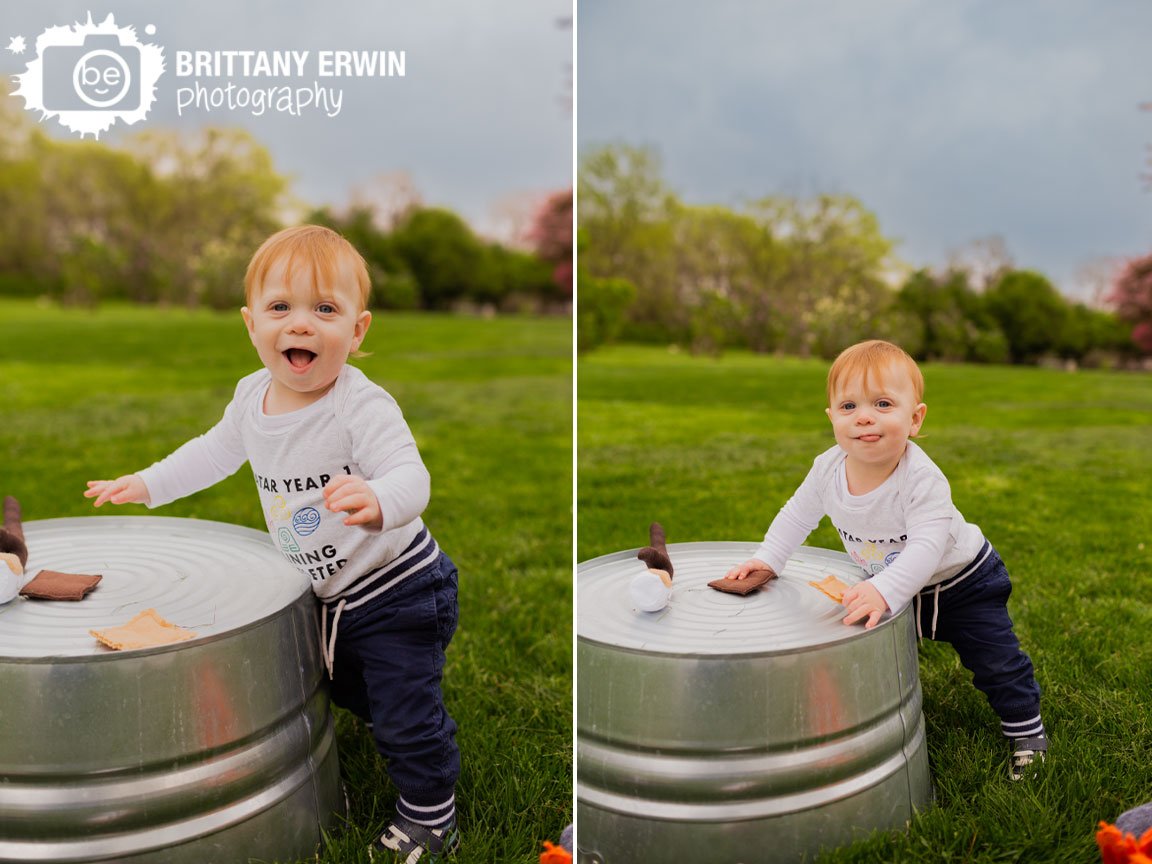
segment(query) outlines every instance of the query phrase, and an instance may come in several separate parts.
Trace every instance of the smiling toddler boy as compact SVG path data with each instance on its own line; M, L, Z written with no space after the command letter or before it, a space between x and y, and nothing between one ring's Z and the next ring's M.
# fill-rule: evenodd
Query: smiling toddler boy
M395 818L375 844L377 849L399 853L407 863L434 860L458 846L453 789L459 773L456 725L444 708L440 685L446 650L457 624L457 571L420 519L430 497L430 481L414 439L393 397L345 361L360 347L373 317L366 308L370 287L365 261L347 241L326 227L301 226L276 233L257 249L245 276L246 305L240 312L264 368L240 380L220 423L147 469L109 481L91 481L85 494L96 506L139 502L155 508L213 485L250 462L269 532L283 555L308 577L322 605L322 645L333 701L367 720L399 795Z
M862 621L873 628L885 612L897 613L914 600L918 632L951 643L1000 718L1002 731L1012 744L1010 775L1021 780L1034 760L1043 760L1048 744L1040 712L1040 692L1029 657L1021 649L1006 607L1012 586L1004 563L977 526L965 520L953 503L947 478L914 441L926 417L923 376L911 357L895 345L874 339L852 346L839 355L827 376L828 413L837 445L817 457L805 480L773 520L754 558L729 570L728 578L742 579L755 570L771 569L775 574L827 514L851 557L869 577L844 593L845 625Z

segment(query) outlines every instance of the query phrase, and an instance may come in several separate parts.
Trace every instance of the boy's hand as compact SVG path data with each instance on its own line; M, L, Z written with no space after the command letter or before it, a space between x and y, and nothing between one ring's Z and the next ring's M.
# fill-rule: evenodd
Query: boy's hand
M12 553L0 553L0 562L7 564L10 570L15 574L19 576L24 574L24 568L18 556Z
M360 525L372 531L380 531L382 527L382 515L377 497L363 478L355 475L341 475L330 481L322 491L328 509L333 512L347 511L352 514L343 522L348 526Z
M90 498L95 497L94 506L99 507L106 502L117 504L135 503L150 504L150 496L147 488L140 476L132 474L123 476L111 481L87 481L88 489L83 493L85 497Z
M848 610L848 614L843 620L843 624L852 624L866 618L865 628L870 629L875 626L884 612L888 610L888 605L878 590L870 582L866 581L854 585L845 592L842 603Z
M724 593L734 594L745 596L755 591L777 577L776 573L770 568L768 564L758 559L751 559L741 564L732 567L723 579L709 581L708 586Z
M758 559L751 559L743 563L733 567L726 573L726 578L731 579L745 579L751 573L758 570L771 570L770 566L766 563Z

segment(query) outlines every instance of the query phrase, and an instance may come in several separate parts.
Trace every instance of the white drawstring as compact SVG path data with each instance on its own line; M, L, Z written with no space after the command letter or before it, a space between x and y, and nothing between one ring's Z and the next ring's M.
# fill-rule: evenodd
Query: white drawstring
M939 610L939 596L943 585L939 583L934 586L934 602L932 619L931 624L930 639L935 640ZM918 592L915 596L915 607L916 629L918 640L922 642L924 637L921 620L922 606L922 594Z
M957 575L948 580L929 586L934 588L934 604L930 639L935 640L939 610L939 595L942 590L948 590L962 582L969 576L976 572L992 552L991 544L986 541L978 558ZM922 641L924 637L922 628L921 617L922 606L921 601L922 593L925 589L915 595L916 628L918 640Z
M332 631L330 639L327 634L327 606L322 603L321 610L321 651L330 680L334 679L334 673L333 669L335 644L337 636L339 619L346 604L346 600L341 600L337 605L333 617Z
M941 585L939 583L935 586L934 597L934 604L930 639L935 640L939 607L939 597L941 589Z

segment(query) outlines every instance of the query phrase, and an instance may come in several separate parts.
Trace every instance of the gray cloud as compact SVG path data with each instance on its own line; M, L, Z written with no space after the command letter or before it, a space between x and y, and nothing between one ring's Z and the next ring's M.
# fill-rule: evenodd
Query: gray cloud
M0 73L18 74L35 54L34 39L46 28L114 14L118 25L133 24L140 35L164 46L168 69L160 83L160 99L144 124L190 129L202 125L240 125L252 131L272 152L278 169L295 177L294 192L309 202L341 203L385 173L408 172L425 201L454 208L481 229L496 230L500 205L512 198L536 196L571 184L572 115L566 103L572 34L556 22L571 13L567 0L503 0L496 4L465 0L428 0L424 3L335 0L326 4L264 0L202 0L196 4L116 0L103 7L84 2L6 2L0 46L18 34L27 40L30 50L21 56L0 50ZM296 118L270 112L258 118L240 111L197 111L177 117L175 88L190 81L173 77L176 50L292 50L403 50L407 54L405 78L327 80L320 83L343 89L342 113L331 119L312 112ZM59 138L75 137L50 119L44 127ZM125 131L116 128L100 139L115 142ZM157 26L155 37L142 35L147 24ZM234 79L237 85L263 83ZM312 85L314 75L298 83Z
M1144 40L1152 28L1152 5L1124 0L1095 5L1087 0L935 3L930 0L718 0L712 3L585 0L579 8L579 148L612 141L653 145L661 152L668 182L690 201L729 203L770 193L809 194L826 191L854 194L878 214L885 232L902 240L897 252L914 265L941 265L951 251L991 234L1002 234L1019 265L1044 271L1069 293L1084 292L1076 279L1082 268L1100 258L1139 255L1152 249L1152 200L1141 184L1146 142L1152 141L1152 112L1140 112L1138 104L1152 99L1152 67Z

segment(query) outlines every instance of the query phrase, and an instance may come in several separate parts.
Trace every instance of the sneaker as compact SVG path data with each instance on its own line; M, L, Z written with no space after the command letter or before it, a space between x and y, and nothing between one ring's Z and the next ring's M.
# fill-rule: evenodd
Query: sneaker
M460 836L454 820L443 827L433 828L419 825L397 815L369 850L370 860L395 861L399 864L429 864L441 861L460 846ZM381 853L392 853L392 857L383 857Z
M1030 767L1037 763L1044 763L1049 741L1045 738L1024 738L1022 739L1014 739L1012 743L1013 750L1010 762L1010 778L1015 781L1035 777L1037 772Z

